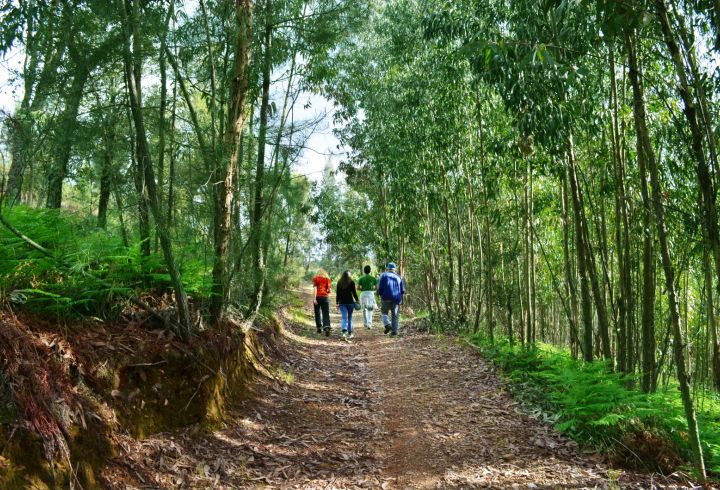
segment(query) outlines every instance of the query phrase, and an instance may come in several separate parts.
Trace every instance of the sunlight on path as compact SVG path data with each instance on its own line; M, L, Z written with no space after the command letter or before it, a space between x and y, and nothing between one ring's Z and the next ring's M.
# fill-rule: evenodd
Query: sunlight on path
M171 488L260 488L345 489L367 488L396 489L503 488L610 488L617 474L622 488L648 488L652 475L614 472L610 475L598 459L581 453L575 444L558 435L553 429L524 415L490 367L473 351L450 340L412 333L396 338L384 337L377 315L373 330L355 327L356 339L350 343L339 339L339 315L333 310L331 338L315 333L310 296L304 291L305 313L288 310L286 330L278 350L276 379L263 378L253 387L253 393L237 408L236 417L221 431L208 435L191 429L173 435L160 434L128 448L128 457L108 472L123 484L107 485L111 488L148 488L154 485ZM663 488L680 488L665 481Z

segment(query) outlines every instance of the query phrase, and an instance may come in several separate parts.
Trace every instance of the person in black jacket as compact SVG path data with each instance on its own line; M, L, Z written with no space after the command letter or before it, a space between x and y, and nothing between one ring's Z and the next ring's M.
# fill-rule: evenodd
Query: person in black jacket
M354 338L352 326L352 315L355 308L355 303L359 301L354 281L351 278L349 271L345 270L342 275L336 286L336 304L341 313L342 321L342 338L348 340Z

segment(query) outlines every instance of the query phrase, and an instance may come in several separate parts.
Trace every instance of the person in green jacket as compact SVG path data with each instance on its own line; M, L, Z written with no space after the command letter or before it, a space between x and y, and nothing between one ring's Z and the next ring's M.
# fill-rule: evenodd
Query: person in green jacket
M361 292L360 300L363 310L365 328L370 329L372 328L373 313L376 307L375 292L377 284L377 279L370 274L372 268L368 265L364 267L364 274L358 281L359 288Z

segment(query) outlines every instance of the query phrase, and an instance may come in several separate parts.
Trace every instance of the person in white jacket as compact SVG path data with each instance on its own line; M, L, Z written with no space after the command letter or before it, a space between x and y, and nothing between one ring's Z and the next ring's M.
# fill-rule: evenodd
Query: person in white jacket
M361 291L360 302L363 309L364 327L371 330L373 318L373 312L377 305L375 297L375 292L377 284L377 279L370 274L372 268L368 265L364 267L364 274L358 281L358 287Z

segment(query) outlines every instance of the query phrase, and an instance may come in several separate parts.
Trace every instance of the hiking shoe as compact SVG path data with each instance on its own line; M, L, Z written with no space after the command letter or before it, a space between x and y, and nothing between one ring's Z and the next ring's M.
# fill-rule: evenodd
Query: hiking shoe
M329 337L330 333L330 328L328 327L324 329L325 336L328 337Z
M393 332L389 335L392 337L398 337L398 333L397 332Z
M349 333L347 336L347 338L348 340L356 338L355 337L353 333Z
M385 325L384 328L384 334L386 335L390 333L392 328L391 325Z
M322 330L319 326L317 329L317 333L320 334L322 333Z
M371 330L372 326L368 324L366 324L365 327L367 330Z

